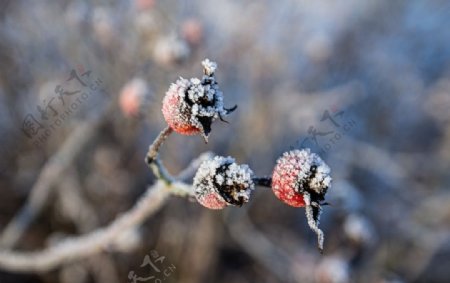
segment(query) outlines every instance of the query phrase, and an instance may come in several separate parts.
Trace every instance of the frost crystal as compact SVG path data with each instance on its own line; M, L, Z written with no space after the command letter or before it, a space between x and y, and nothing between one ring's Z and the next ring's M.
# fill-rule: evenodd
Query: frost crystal
M210 59L204 59L206 60L202 61L202 65L204 68L205 73L208 77L209 76L213 75L216 69L217 69L217 65L216 63L209 60Z
M287 165L299 170L297 180L298 187L299 192L304 191L309 189L314 191L318 194L324 194L330 185L332 180L330 173L330 169L317 154L310 152L310 149L304 149L300 150L294 150L283 154L284 158L279 160L279 162L285 162L289 164Z
M254 188L254 184L252 179L253 173L251 169L246 165L240 165L236 164L234 159L230 157L225 157L217 156L212 159L204 161L200 166L194 178L195 195L199 202L205 206L209 207L205 200L211 199L211 195L215 196L214 201L220 200L227 205L241 205L248 202L251 193Z

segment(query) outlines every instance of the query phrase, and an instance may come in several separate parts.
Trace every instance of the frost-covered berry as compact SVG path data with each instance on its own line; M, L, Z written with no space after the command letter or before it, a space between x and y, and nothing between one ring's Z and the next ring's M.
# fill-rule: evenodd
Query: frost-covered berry
M254 190L253 173L251 169L246 164L238 165L233 158L217 156L212 159L204 161L200 166L194 178L193 184L195 189L195 195L198 202L204 206L211 209L222 209L229 205L234 205L241 206L249 200L252 190Z
M320 203L324 198L326 192L331 183L330 169L317 154L311 153L309 149L295 150L284 153L277 161L272 178L272 188L276 196L281 200L289 205L296 207L301 207L305 206L304 192L308 192L311 196L311 201Z
M217 67L216 63L206 59L202 62L204 70L204 74L201 80L196 78L187 79L181 78L171 85L165 96L163 103L162 111L166 121L171 128L176 132L186 135L202 134L206 142L211 129L211 123L219 117L222 121L224 116L235 110L236 106L231 109L224 108L223 101L223 95L218 86L214 73Z
M277 198L289 205L296 207L306 207L306 213L309 226L318 234L319 240L319 248L322 249L323 241L323 233L318 227L321 210L325 195L331 184L332 179L330 175L330 169L317 154L311 153L309 149L303 149L301 150L295 150L284 153L278 160L273 172L272 179L272 189Z

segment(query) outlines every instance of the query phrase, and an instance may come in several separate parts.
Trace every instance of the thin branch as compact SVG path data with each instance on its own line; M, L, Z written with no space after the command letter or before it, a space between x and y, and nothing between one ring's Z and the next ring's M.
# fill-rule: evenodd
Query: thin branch
M68 174L66 178L61 182L59 186L55 191L58 196L58 201L60 204L62 212L68 219L74 223L77 228L78 232L85 233L92 231L98 226L99 220L98 216L94 209L87 199L82 194L80 190L81 186L76 176L75 170L72 170L71 174ZM114 261L107 255L101 254L88 259L81 264L80 267L90 271L95 278L97 278L96 282L100 282L119 283L120 281ZM61 273L75 267L73 265L63 266Z
M0 267L9 271L22 272L46 272L56 267L65 263L78 260L106 251L112 252L118 248L115 243L120 237L124 231L128 231L137 226L160 209L166 201L169 195L173 193L177 194L181 192L188 193L193 190L189 185L179 182L175 182L168 186L165 182L158 180L152 187L148 188L142 198L137 202L133 208L118 218L108 226L97 230L87 235L65 240L60 243L41 251L29 252L0 251Z
M187 167L178 174L176 178L180 181L185 181L192 177L198 169L202 162L209 159L213 158L213 153L208 151L203 153L193 160L191 162Z
M158 136L150 146L148 152L146 156L145 161L149 167L153 172L158 179L163 179L168 185L176 180L168 173L168 172L160 160L159 161L158 155L159 149L165 140L174 130L168 125Z
M30 191L30 195L27 200L26 203L8 224L2 232L0 236L0 247L5 248L11 248L15 246L29 226L38 215L45 205L52 191L52 187L57 183L63 174L70 166L89 141L95 134L97 129L112 110L112 104L110 104L99 118L92 121L86 121L76 128L64 143L58 152L51 158L47 162L37 180Z
M256 177L252 179L255 184L255 185L260 186L271 188L272 182L272 178L270 177Z

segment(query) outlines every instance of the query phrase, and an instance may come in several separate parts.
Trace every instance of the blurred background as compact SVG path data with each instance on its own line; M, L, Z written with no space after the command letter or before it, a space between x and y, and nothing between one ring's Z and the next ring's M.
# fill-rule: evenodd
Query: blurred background
M221 155L232 155L240 163L248 163L259 176L270 175L278 155L291 148L308 147L319 154L332 168L333 185L328 194L321 224L326 236L324 255L316 250L316 237L307 225L304 210L287 206L277 200L269 189L257 188L250 203L242 208L230 207L221 211L210 211L187 199L171 197L161 210L123 240L122 251L97 255L42 274L19 274L0 268L0 282L78 283L99 282L133 282L128 277L132 271L148 282L310 282L333 283L356 282L396 283L409 282L450 282L450 123L450 2L443 0L418 1L358 0L332 1L160 1L154 0L114 1L5 1L0 5L0 249L39 250L66 237L87 233L104 226L129 209L155 179L143 161L149 143L166 126L160 109L165 90L179 77L201 77L201 60L208 58L218 63L217 77L224 95L226 107L239 106L227 119L230 124L215 122L208 145L198 136L191 137L172 135L161 151L162 158L172 173L177 173L201 153L209 150ZM140 267L147 255L159 261L155 264L164 274L148 266ZM21 220L18 228L9 225Z

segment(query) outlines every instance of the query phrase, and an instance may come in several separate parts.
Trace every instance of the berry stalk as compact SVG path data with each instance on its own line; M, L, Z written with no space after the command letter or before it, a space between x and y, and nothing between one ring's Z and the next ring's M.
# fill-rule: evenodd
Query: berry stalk
M256 186L260 186L264 187L271 188L272 184L272 178L270 177L255 177L254 176L253 181Z
M153 172L158 179L162 179L166 184L171 184L175 179L171 176L158 157L158 153L161 146L164 142L170 135L174 130L168 125L164 130L163 129L150 146L147 154L145 160L148 166Z

